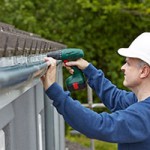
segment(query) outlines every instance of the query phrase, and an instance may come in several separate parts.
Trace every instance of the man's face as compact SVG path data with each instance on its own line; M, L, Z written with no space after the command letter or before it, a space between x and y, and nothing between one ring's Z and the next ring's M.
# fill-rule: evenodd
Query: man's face
M126 63L121 67L121 71L122 70L124 74L124 78L123 85L131 89L133 89L137 87L140 83L141 82L140 78L141 68L139 64L140 63L139 61L141 60L134 58L126 58Z

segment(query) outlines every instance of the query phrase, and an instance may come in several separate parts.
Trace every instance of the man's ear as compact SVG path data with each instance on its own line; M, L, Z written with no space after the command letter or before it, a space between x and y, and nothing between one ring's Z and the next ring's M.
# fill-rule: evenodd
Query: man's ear
M148 65L144 65L142 68L140 77L143 78L145 78L150 75L150 67Z

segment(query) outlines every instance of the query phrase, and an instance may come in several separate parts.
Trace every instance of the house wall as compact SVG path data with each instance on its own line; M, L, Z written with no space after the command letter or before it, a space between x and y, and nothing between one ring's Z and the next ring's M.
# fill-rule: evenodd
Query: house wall
M52 101L46 96L41 83L40 78L43 75L47 68L46 63L44 63L44 56L50 51L65 48L65 45L46 40L37 36L30 36L30 33L23 31L18 30L13 27L6 24L0 23L0 64L0 150L65 150L64 122L63 118L60 116L52 105ZM57 66L57 81L62 87L63 85L62 64L59 62Z

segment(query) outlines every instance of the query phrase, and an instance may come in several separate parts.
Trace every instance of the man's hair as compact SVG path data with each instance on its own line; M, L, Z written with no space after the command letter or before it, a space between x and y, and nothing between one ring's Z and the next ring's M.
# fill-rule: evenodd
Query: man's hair
M140 59L139 60L138 67L140 67L140 68L144 66L145 65L149 66L149 64L144 61Z

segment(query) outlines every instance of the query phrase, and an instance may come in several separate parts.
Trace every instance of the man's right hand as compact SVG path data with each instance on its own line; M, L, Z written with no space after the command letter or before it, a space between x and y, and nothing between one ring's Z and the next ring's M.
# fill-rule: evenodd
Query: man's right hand
M81 58L75 61L70 61L65 63L65 66L68 71L69 69L69 71L72 75L74 71L71 67L73 66L77 66L79 69L84 70L89 64L90 63L85 60Z

